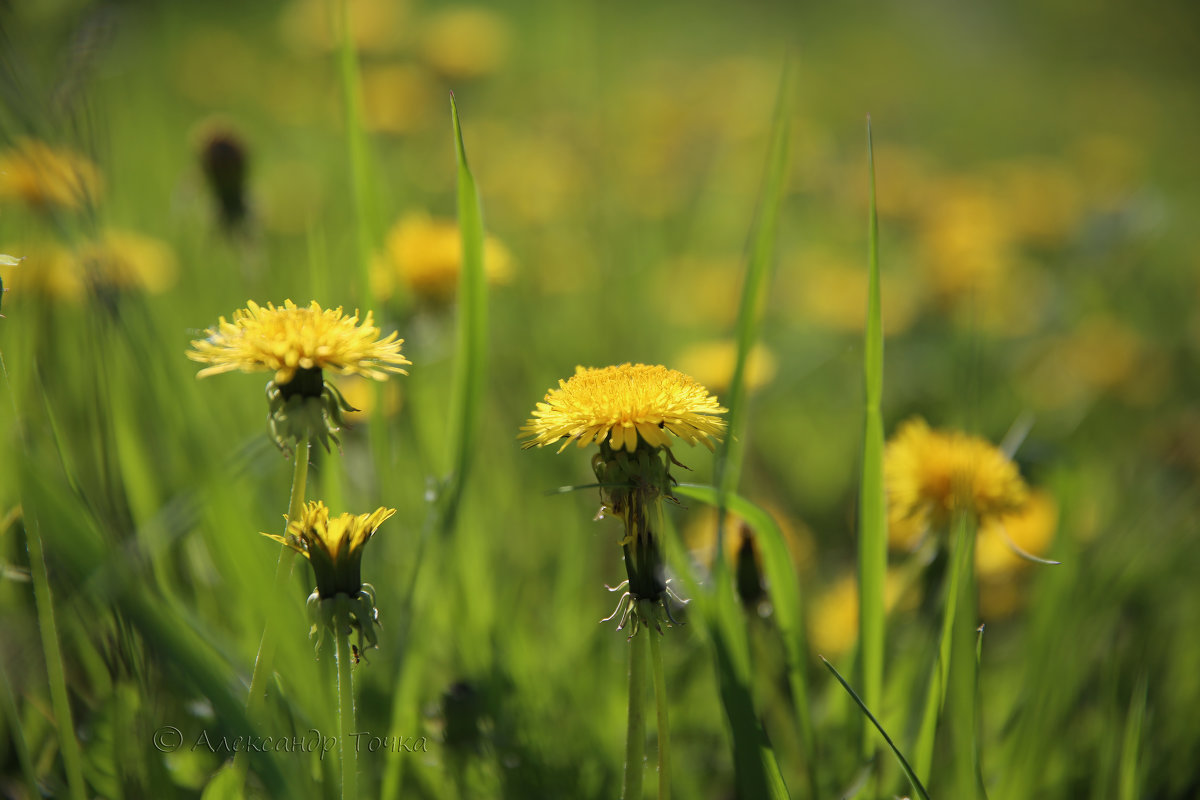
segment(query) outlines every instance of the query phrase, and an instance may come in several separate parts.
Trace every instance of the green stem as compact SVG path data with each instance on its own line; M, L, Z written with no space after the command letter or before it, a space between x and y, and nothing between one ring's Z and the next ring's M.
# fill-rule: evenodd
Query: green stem
M73 800L83 800L85 792L81 758L71 713L53 604L43 544L38 524L30 511L26 508L25 527L36 606L53 708L59 735L59 741L70 794Z
M265 696L264 687L266 676L270 673L274 657L276 644L274 630L269 616L265 622L251 678L251 683L246 705L247 715L252 719ZM310 437L305 437L297 442L294 456L293 476L288 513L288 523L302 516L305 497L310 449ZM273 584L272 597L283 597L297 552L284 544L280 549ZM235 755L234 764L244 778L247 767L247 750L243 749Z
M338 744L341 767L341 799L357 798L357 758L355 748L348 743L354 730L355 711L353 694L352 657L349 636L351 629L348 602L339 594L334 617L336 632L335 643L336 651L339 728L338 733Z
M645 683L645 640L651 633L643 624L629 641L630 652L629 675L629 696L625 770L622 796L623 800L641 800L644 766L645 744L645 724L644 705Z
M974 556L975 534L974 525L964 520L960 525L955 554L960 577L951 644L952 651L948 690L949 716L955 787L954 796L963 800L973 800L980 796L978 735L976 710L978 625L977 614L977 589L974 577Z
M659 800L670 800L670 741L667 697L659 636L656 632L646 630L650 643L652 675L656 701L658 748L658 796Z
M72 800L83 800L86 794L79 743L76 737L67 688L43 542L35 514L30 508L24 508L23 515L37 615L52 704L69 792ZM23 442L25 438L20 429L21 419L2 353L0 353L0 372L9 388L13 419Z

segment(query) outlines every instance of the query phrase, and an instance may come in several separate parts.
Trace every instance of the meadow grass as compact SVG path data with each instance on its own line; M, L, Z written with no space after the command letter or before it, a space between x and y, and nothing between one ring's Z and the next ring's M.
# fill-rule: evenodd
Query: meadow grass
M804 797L1185 798L1196 793L1200 656L1194 538L1199 518L1194 243L1176 224L1196 202L1187 104L1171 69L1179 42L1147 30L1103 73L1083 51L1030 45L1029 62L1011 62L1006 28L880 12L870 25L832 11L773 8L735 22L709 6L462 9L339 0L205 8L165 4L113 11L77 5L5 10L0 95L0 246L3 283L0 494L0 791L15 797L331 797L405 797ZM519 428L544 391L579 365L680 363L692 346L717 340L733 355L697 379L721 399L729 427L716 456L681 446L664 548L682 625L627 640L603 624L622 563L616 524L594 518L598 491L583 453L520 453ZM262 373L198 381L184 351L224 314L285 298L374 314L382 336L397 330L412 366L383 385L336 384L364 408L331 448L297 446L290 462L268 438ZM894 518L887 462L907 424L921 417L935 434L999 443L1015 420L1031 419L1019 449L998 448L1051 509L1038 518L978 512ZM335 510L398 509L365 550L362 578L376 587L380 643L351 668L347 636L309 639L310 565L267 540L307 497ZM217 123L245 147L247 216L241 227L219 223L200 156ZM43 141L94 164L101 181L60 195L25 179L21 141ZM457 228L401 257L388 222L418 209ZM1130 22L1112 8L1088 17L1099 41ZM497 274L493 237L510 251L512 270ZM652 688L655 719L627 702ZM864 110L874 112L866 149L858 132ZM163 247L106 236L133 230ZM1020 28L1029 10L994 11ZM806 45L784 65L796 29ZM1048 32L1072 22L1046 10ZM1045 561L1022 561L1003 539ZM1111 116L1116 99L1140 112Z

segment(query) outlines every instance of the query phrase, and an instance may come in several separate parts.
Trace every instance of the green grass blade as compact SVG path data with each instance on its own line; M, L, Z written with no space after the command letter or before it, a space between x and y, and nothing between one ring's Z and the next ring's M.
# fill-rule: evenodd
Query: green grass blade
M792 67L789 61L784 67L777 98L766 169L756 220L750 235L748 258L736 329L737 356L728 394L724 401L728 411L728 432L716 460L714 481L723 494L733 491L738 484L743 456L746 394L745 375L748 356L758 336L765 307L772 265L774 261L777 228L788 170L792 104ZM723 558L723 519L719 519L717 558Z
M1118 784L1119 800L1135 800L1140 796L1139 787L1139 744L1141 740L1146 708L1148 684L1144 675L1139 681L1132 695L1123 735L1122 750L1119 763Z
M822 656L821 660L847 692L870 722L882 736L896 757L917 796L925 800L929 800L929 796L921 781L886 731L880 724L863 701L831 663Z
M978 724L976 712L977 674L977 588L974 576L975 524L964 515L960 515L954 526L956 530L954 557L959 577L952 625L950 667L948 674L948 711L956 797L969 800L980 796Z
M348 0L336 0L336 28L339 32L339 71L344 102L344 118L346 129L352 193L354 206L356 246L359 269L357 275L357 294L364 309L373 309L374 301L369 273L372 247L375 239L373 229L376 223L375 194L372 187L362 103L360 74L357 55L352 35Z
M443 489L442 526L447 529L453 522L478 432L485 372L487 317L487 293L483 257L484 230L481 204L476 184L469 168L456 105L452 94L450 102L458 165L457 182L459 227L462 244L462 262L459 282L458 325L458 343L448 439L450 470Z
M809 680L807 672L807 638L800 586L784 536L772 517L764 510L737 494L727 495L728 508L746 521L755 532L772 598L774 618L783 643L788 680L794 703L797 725L800 731L813 796L819 796L819 765L809 703ZM717 490L713 487L681 483L674 491L677 495L717 506L719 498Z
M868 286L868 311L866 320L864 346L864 383L865 389L864 444L859 503L859 540L858 544L860 645L859 652L860 681L867 706L881 708L886 617L884 590L887 564L887 526L883 469L884 436L881 403L883 376L883 342L878 247L878 225L876 207L875 171L870 121L868 116L867 135L869 179ZM869 758L874 750L874 738L864 725L861 745L863 758Z
M751 670L749 638L744 615L734 588L730 572L724 562L716 562L709 589L701 585L673 527L667 543L671 562L691 599L689 610L701 618L713 650L720 698L732 740L735 777L739 796L778 800L789 797L774 751L760 722L751 688ZM716 490L704 486L714 499Z

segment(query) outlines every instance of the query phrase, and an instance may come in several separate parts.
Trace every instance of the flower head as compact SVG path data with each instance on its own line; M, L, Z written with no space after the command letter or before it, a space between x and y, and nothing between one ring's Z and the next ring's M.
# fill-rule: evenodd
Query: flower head
M726 411L704 387L685 374L659 366L627 363L598 369L577 367L575 375L547 393L544 402L538 403L532 417L522 429L528 435L524 447L543 446L564 439L560 452L573 440L582 448L593 442L600 444L607 440L612 449L634 452L640 439L653 447L668 447L672 441L668 432L690 444L700 442L712 450L712 440L720 437L727 423L716 416Z
M401 366L411 364L400 352L403 342L395 332L379 340L380 331L373 323L371 311L360 325L358 314L344 317L342 307L323 310L316 301L301 309L288 299L282 308L269 303L265 309L251 301L228 322L222 316L216 328L207 329L208 338L194 341L186 356L195 361L212 364L198 372L198 377L238 370L245 372L274 371L274 382L281 387L290 382L299 370L331 370L344 375L356 374L382 381L388 373L408 374Z
M361 564L364 546L381 524L394 514L396 510L382 507L371 513L356 515L345 513L331 519L328 508L320 500L306 503L299 518L289 521L286 535L262 534L294 549L307 558L312 565L320 598L329 599L340 593L354 598L363 587L361 579Z
M401 218L387 234L387 254L375 260L372 271L373 285L377 296L385 298L392 296L397 277L416 297L435 303L445 304L453 300L457 291L462 262L462 241L458 224L454 220L436 219L424 213L411 213ZM483 243L485 278L491 284L506 284L512 277L512 256L503 243L488 235Z
M915 419L903 424L887 445L884 458L884 469L890 515L893 519L908 520L918 519L927 524L944 525L954 513L969 513L981 521L1021 508L1026 501L1028 490L1015 465L1003 452L985 440L962 432L932 430L923 420Z
M75 210L93 201L100 192L101 182L99 171L93 163L79 154L54 148L42 142L29 139L21 139L14 149L0 156L0 197L17 197L32 207L41 210L56 208Z

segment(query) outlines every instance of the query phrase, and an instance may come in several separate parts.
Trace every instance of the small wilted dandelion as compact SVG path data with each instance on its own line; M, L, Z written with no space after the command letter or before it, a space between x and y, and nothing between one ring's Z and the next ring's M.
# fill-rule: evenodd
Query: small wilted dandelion
M286 535L261 534L297 551L306 558L312 566L317 586L308 600L308 609L312 626L310 633L317 635L319 649L326 630L336 630L334 620L339 604L344 605L350 627L358 633L358 647L360 651L377 646L378 611L375 607L375 590L371 585L361 582L361 567L365 545L382 524L395 513L394 509L380 508L368 514L355 515L344 513L331 519L328 507L320 500L306 503L298 519L289 519Z
M402 367L411 363L400 353L403 342L395 332L382 339L369 311L361 323L358 314L345 316L341 307L323 310L315 300L302 309L288 299L281 308L269 303L265 308L251 301L235 313L232 323L221 317L217 326L206 331L207 338L193 341L187 355L192 360L211 365L198 372L198 378L233 371L251 372L268 371L275 373L267 388L272 436L280 446L312 436L325 444L343 426L343 413L353 410L334 386L323 378L325 369L343 375L356 375L383 381L390 374L408 374Z

